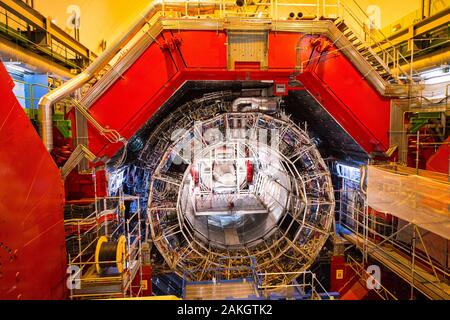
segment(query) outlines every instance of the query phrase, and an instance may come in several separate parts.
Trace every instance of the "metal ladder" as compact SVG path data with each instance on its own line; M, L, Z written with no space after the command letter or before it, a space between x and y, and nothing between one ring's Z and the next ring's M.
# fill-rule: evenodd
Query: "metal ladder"
M396 77L392 73L392 71L389 67L375 52L367 43L358 37L348 26L342 18L338 18L333 22L336 26L342 33L352 44L357 50L372 67L387 83L395 82L397 81Z

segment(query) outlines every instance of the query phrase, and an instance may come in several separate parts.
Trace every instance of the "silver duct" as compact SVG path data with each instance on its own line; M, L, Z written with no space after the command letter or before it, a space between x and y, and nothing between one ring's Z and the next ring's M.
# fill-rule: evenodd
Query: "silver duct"
M25 64L29 68L34 71L40 73L50 73L62 78L66 79L70 79L74 77L68 70L54 62L50 61L39 55L32 52L25 52L22 48L10 41L4 39L0 39L0 55L3 61L19 61Z
M42 98L39 103L39 107L41 111L41 135L43 143L50 153L53 148L52 117L52 112L51 108L53 104L81 87L90 80L93 76L104 68L116 54L120 52L127 44L144 26L157 12L164 10L172 10L184 12L188 10L197 12L200 10L213 10L218 8L218 4L211 2L204 2L202 1L194 3L192 8L187 8L186 1L168 1L156 0L149 4L140 16L132 24L128 32L123 35L118 39L104 52L84 71L76 77L66 83L59 88L49 93Z
M239 98L234 101L232 107L233 112L242 112L255 111L272 112L278 110L279 106L279 98L269 98L260 97L256 98Z

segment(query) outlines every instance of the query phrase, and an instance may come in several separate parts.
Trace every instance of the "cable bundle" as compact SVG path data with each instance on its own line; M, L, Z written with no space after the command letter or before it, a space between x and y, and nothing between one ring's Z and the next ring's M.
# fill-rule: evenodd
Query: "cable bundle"
M126 249L126 238L123 234L117 241L108 241L108 238L105 236L100 237L97 243L95 255L96 270L98 274L102 276L105 275L109 268L116 268L118 274L123 273L125 269Z

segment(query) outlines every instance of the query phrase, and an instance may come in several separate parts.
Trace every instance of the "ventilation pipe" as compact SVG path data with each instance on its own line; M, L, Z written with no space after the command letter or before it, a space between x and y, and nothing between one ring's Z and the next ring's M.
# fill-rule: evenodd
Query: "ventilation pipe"
M9 41L0 38L0 55L3 61L19 61L27 65L32 70L38 73L48 73L53 74L61 78L66 79L70 79L75 76L68 70L61 66L51 61L48 61L43 57L31 52L26 53L13 43Z
M89 67L76 77L64 84L59 88L42 97L39 103L39 107L41 111L41 136L43 143L49 152L53 150L52 115L52 105L56 102L80 88L91 79L109 63L148 22L158 11L169 10L184 12L191 10L194 12L219 9L219 6L213 2L201 1L193 3L192 8L186 8L186 1L169 1L156 0L149 4L143 12L132 24L129 30L118 39L92 63Z
M239 98L234 101L232 105L232 112L253 112L257 111L268 112L273 112L278 110L280 102L279 98L270 98L259 97L255 98ZM233 123L234 128L233 133L233 137L236 138L245 136L246 122L245 120L241 120L240 131L239 128L238 120L234 118Z
M435 68L440 67L445 64L450 62L450 51L445 51L441 53L436 53L420 58L413 62L412 67L413 71L419 72L426 71ZM409 63L400 66L404 70L410 70L412 65ZM401 74L400 69L394 69L391 71L395 74Z
M238 98L233 102L232 107L233 112L238 112L259 111L270 112L277 111L279 107L279 98Z

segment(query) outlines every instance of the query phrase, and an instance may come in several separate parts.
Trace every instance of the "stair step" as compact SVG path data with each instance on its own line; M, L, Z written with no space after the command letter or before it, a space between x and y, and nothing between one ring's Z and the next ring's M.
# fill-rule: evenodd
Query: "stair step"
M367 46L364 42L360 42L362 43L357 47L358 51L361 50L368 50Z
M358 52L362 54L369 53L370 53L370 51L364 48L363 49L359 49Z
M360 48L359 50L358 48L358 52L362 54L370 52L367 50L369 49L364 48Z
M355 40L359 40L356 35L352 34L352 36L349 36L348 39L350 42L354 42Z
M348 30L348 26L344 23L337 25L338 29L343 32L346 30Z
M375 64L377 65L372 65L373 68L378 71L384 70L384 67L379 64Z
M346 36L348 39L352 34L353 36L353 34L352 30L348 29L343 32L344 36Z
M337 27L342 26L340 25L345 24L344 20L340 18L339 18L334 21L334 22Z
M384 65L377 60L376 59L373 63L379 66L384 67Z

